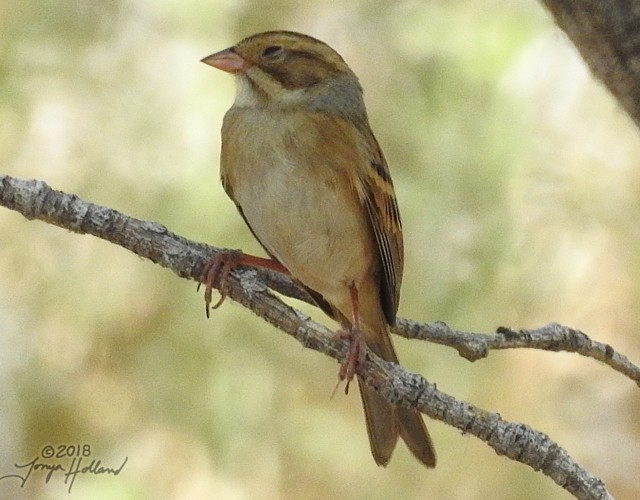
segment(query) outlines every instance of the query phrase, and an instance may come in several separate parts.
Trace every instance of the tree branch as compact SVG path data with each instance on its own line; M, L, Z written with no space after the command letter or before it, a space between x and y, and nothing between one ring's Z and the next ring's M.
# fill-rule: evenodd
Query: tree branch
M498 414L487 412L439 391L421 376L411 373L368 352L366 362L359 367L359 374L390 403L414 407L430 417L447 423L484 441L498 453L541 471L578 498L590 499L611 498L601 480L591 475L546 435L523 424L504 421ZM51 189L45 182L34 180L22 180L0 174L0 204L20 213L29 219L37 219L82 234L90 234L119 245L172 271L181 277L199 281L203 267L212 254L222 249L193 242L174 234L160 224L131 218L115 210L85 202L76 196ZM522 347L569 351L599 359L638 382L640 369L608 346L592 341L582 332L554 324L535 330L515 332L501 327L494 336L453 331L442 322L427 325L401 319L394 332L410 338L427 340L455 347L461 355L472 361L488 356L488 350ZM248 308L267 321L295 338L305 346L341 361L347 353L347 342L336 340L327 328L313 321L278 298L270 289L311 303L311 299L287 278L277 274L246 268L233 270L229 278L229 297Z
M491 335L453 330L443 322L424 324L400 318L393 332L407 338L425 340L455 348L461 356L471 361L476 361L488 356L490 350L499 350L519 348L531 348L552 351L560 351L576 353L602 362L631 379L640 387L640 367L631 362L627 357L619 353L611 346L591 339L583 332L560 324L554 323L535 329L524 329L516 331L506 327L498 327L496 335Z

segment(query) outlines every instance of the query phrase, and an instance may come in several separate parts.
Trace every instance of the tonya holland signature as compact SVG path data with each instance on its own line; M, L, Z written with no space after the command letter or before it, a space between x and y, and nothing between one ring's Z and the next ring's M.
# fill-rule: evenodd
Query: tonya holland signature
M50 480L55 473L61 473L64 478L64 483L68 485L68 493L71 493L73 485L77 476L82 474L101 475L105 474L108 475L118 476L123 469L128 460L126 456L121 465L117 468L103 466L101 460L91 459L91 461L86 457L73 457L67 468L60 462L47 460L46 462L41 461L40 454L31 461L23 464L13 464L19 473L0 476L0 481L13 478L18 479L22 489L35 471L46 471L45 483L49 483ZM42 450L48 449L43 455L47 458L54 455L48 452L53 448L49 445ZM58 452L55 458L62 458Z

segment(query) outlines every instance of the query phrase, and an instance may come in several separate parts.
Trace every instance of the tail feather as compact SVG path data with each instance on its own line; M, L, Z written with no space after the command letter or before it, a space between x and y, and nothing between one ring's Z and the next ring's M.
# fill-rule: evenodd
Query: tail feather
M399 435L414 456L427 467L436 467L436 457L434 447L421 415L419 411L409 408L393 406L376 393L374 389L365 385L362 380L358 378L359 387L364 410L367 429L371 449L374 459L378 465L386 466L392 455ZM385 327L383 332L377 335L373 343L369 335L366 344L375 353L383 359L398 363L397 357L387 330Z
M376 463L381 466L387 466L396 445L399 433L398 420L395 408L387 402L372 388L365 385L361 378L358 377L358 383L363 406L371 451Z
M436 466L436 457L434 447L430 436L427 430L422 417L420 413L412 409L401 407L397 407L397 413L399 422L400 436L414 456L427 467L432 468Z

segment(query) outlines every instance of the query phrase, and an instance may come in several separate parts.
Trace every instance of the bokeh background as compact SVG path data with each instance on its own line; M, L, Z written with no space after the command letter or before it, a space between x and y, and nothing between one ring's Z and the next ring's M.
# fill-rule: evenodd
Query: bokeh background
M638 132L610 95L593 79L571 45L537 1L402 1L80 0L3 0L0 4L0 172L45 181L54 187L141 218L157 221L184 236L216 245L261 252L218 183L219 131L223 115L233 100L233 79L198 62L201 58L259 30L292 28L321 38L338 50L361 78L373 127L391 165L404 221L407 259L400 315L422 321L442 320L459 329L489 332L501 325L527 329L555 321L579 328L640 362L640 196L640 142ZM338 364L297 344L230 300L207 321L196 285L99 239L73 234L0 208L0 476L17 472L13 464L31 461L46 444L91 444L94 458L113 468L129 458L120 476L78 476L70 495L59 472L46 484L44 471L35 471L22 489L16 479L0 480L0 498L242 499L255 498L448 498L462 499L571 498L547 477L497 455L484 444L438 422L428 422L440 456L437 470L424 471L401 445L387 469L377 468L370 456L358 395L331 397ZM496 353L472 365L447 348L397 339L402 362L457 397L546 432L623 500L640 497L640 392L632 382L596 362L575 355L521 350Z

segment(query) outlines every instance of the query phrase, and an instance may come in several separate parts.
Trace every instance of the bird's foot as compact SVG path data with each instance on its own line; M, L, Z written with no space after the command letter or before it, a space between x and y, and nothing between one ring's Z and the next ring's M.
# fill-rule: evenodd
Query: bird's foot
M267 269L285 274L288 274L288 270L277 261L272 259L267 259L246 254L239 250L225 250L217 253L205 264L200 282L197 289L199 290L201 285L205 284L205 307L207 318L210 316L210 309L216 309L223 303L228 294L228 280L230 272L238 266L246 266ZM217 288L220 292L220 299L212 306L212 289Z
M336 339L349 341L349 347L347 353L338 373L339 379L338 385L342 381L346 381L345 394L348 394L349 385L356 374L357 370L359 364L365 362L366 346L364 336L360 330L353 327L347 329L338 331L335 336Z
M242 263L242 257L245 255L239 250L229 250L217 253L205 264L200 282L197 289L199 291L201 285L205 284L205 292L204 294L206 315L208 319L210 315L210 309L217 309L224 301L228 293L228 279L230 271ZM217 287L220 292L220 297L214 305L211 305L212 299L212 290Z

